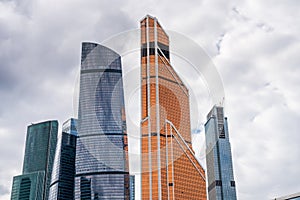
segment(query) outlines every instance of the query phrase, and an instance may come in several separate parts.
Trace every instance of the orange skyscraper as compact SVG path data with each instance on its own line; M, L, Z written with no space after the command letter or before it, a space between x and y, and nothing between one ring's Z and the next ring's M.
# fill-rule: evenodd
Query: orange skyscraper
M169 37L155 18L148 15L140 21L141 31L141 82L142 86L141 97L142 112L141 129L141 150L142 154L141 161L142 172L141 181L142 200L152 199L155 200L167 199L175 200L206 200L206 188L205 173L202 167L196 158L192 149L190 119L189 92L187 88L170 64L169 41Z

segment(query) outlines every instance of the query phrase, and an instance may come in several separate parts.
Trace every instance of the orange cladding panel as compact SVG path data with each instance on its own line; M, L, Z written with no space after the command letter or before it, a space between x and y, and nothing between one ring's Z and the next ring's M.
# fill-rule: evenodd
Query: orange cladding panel
M195 199L206 200L206 190L205 173L202 167L197 160L192 149L191 138L189 95L188 90L170 63L169 56L169 37L154 17L146 16L141 22L141 88L141 96L142 116L141 130L142 172L141 183L142 199L194 200Z

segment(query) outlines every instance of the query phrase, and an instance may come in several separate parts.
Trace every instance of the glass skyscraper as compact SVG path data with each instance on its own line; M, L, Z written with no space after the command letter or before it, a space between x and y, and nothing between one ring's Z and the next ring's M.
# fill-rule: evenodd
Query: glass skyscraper
M178 199L186 200L195 199L206 200L206 186L205 173L202 167L196 158L192 146L191 139L190 116L189 91L170 63L169 42L169 37L156 18L148 15L140 21L141 31L141 103L142 107L141 111L141 150L142 154L141 159L141 185L142 199L148 200L150 199L161 200Z
M52 170L56 146L57 142L58 124L56 120L38 123L28 126L27 133L23 166L23 172L21 176L14 176L11 196L11 200L27 199L34 200L48 200L48 195Z
M74 200L74 189L75 167L76 144L77 134L77 120L72 118L63 124L62 131L59 135L56 150L55 157L52 174L49 196L49 200L67 199Z
M13 185L11 195L11 200L21 200L19 199L26 200L38 200L43 199L43 192L45 173L44 171L39 171L35 172L29 173L23 175L15 176L13 179Z
M95 43L82 43L80 82L78 119L78 133L76 155L75 195L75 199L94 199L129 199L129 181L128 158L128 151L124 103L122 72L120 55L108 48Z
M236 190L234 178L233 173L232 161L231 148L229 140L229 135L228 128L227 119L224 115L223 107L218 106L214 106L207 116L207 121L205 125L206 143L206 159L207 169L208 191L209 200L236 200Z
M135 200L135 175L130 175L130 200Z

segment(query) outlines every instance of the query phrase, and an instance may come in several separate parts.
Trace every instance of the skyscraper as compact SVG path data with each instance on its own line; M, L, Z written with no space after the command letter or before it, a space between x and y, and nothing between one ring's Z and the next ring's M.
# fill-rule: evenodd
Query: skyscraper
M130 200L135 200L135 175L130 175Z
M55 119L54 121L48 121L35 124L28 126L27 133L23 166L23 171L22 175L14 177L11 198L13 200L21 199L40 200L47 200L49 191L50 181L54 158L55 151L57 140L58 127L58 123Z
M80 83L78 122L78 133L76 155L75 197L75 199L129 199L129 181L128 158L128 151L124 103L123 84L122 78L121 57L117 53L106 47L95 43L82 43Z
M228 128L227 119L224 115L223 107L214 106L207 116L207 121L205 125L206 141L206 156L207 170L208 190L209 200L236 200L236 192L232 163L231 148L229 140L229 135Z
M190 121L189 91L173 68L170 63L169 42L169 37L155 18L148 15L140 21L141 29L141 82L142 86L141 97L142 112L141 129L141 150L142 154L141 161L142 168L141 185L142 199L177 199L206 199L206 188L205 173L202 167L196 158L192 149Z
M77 128L76 130L77 123L76 119L71 118L63 124L62 133L58 135L58 139L55 156L50 187L49 200L67 199L74 200L74 189L75 167L76 144L77 134Z
M19 199L26 200L38 200L43 199L44 187L44 185L45 171L36 171L38 172L34 172L21 175L17 176L14 176L13 181L12 191L11 194L11 200L21 200Z

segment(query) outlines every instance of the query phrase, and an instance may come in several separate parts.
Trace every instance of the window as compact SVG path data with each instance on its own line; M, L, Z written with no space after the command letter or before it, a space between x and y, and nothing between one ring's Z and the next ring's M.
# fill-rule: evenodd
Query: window
M231 185L231 187L235 187L235 181L230 181Z

